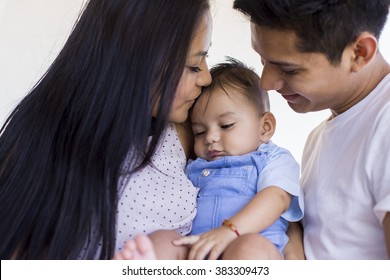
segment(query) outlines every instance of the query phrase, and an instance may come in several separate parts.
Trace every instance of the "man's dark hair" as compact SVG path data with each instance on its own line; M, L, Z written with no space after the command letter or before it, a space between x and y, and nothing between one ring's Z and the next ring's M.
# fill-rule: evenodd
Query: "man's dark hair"
M262 26L277 30L292 31L297 35L298 39L297 47L300 52L316 52L325 54L331 63L336 65L340 62L343 51L349 44L353 43L360 34L366 31L371 33L378 39L383 28L386 22L387 15L389 10L390 0L315 0L311 1L303 0L234 0L233 7L248 16L253 23Z

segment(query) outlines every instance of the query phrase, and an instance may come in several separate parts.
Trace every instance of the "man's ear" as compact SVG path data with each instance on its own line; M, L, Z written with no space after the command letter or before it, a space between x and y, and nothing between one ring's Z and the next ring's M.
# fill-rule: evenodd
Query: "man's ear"
M367 32L364 32L359 35L355 41L352 46L352 71L357 72L364 68L368 64L374 59L378 49L378 42L376 38L372 34Z
M262 127L260 139L261 139L262 143L267 143L272 137L275 131L276 127L276 120L274 116L271 112L267 112L262 115Z

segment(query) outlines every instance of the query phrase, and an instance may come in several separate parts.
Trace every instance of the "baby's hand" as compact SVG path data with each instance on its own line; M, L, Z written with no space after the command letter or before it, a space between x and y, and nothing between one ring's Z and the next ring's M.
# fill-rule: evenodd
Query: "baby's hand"
M189 260L202 260L206 258L211 260L215 260L223 253L226 248L237 236L232 231L225 227L221 227L200 235L187 236L174 241L173 242L174 245L191 245L191 248L188 257Z
M190 236L185 236L179 239L173 241L173 244L177 246L186 245L192 245L199 241L201 237L202 236L196 235L188 235Z

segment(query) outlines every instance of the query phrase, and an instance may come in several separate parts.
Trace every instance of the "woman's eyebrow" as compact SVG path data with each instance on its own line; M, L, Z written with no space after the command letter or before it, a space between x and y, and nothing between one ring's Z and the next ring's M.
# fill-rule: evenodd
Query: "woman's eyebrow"
M192 55L191 56L191 57L195 57L198 56L203 57L207 55L208 54L208 50L201 50L197 52ZM210 48L212 44L211 42L209 48Z
M193 57L197 57L198 56L202 57L207 55L208 53L208 51L199 51L197 52L191 56Z

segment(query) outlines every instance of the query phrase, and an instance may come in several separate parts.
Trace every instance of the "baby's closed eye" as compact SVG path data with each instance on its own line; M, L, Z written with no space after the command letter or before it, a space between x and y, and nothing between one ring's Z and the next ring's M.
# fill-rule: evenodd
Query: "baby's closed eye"
M228 129L234 126L235 123L228 123L230 124L226 124L219 126L223 129Z

